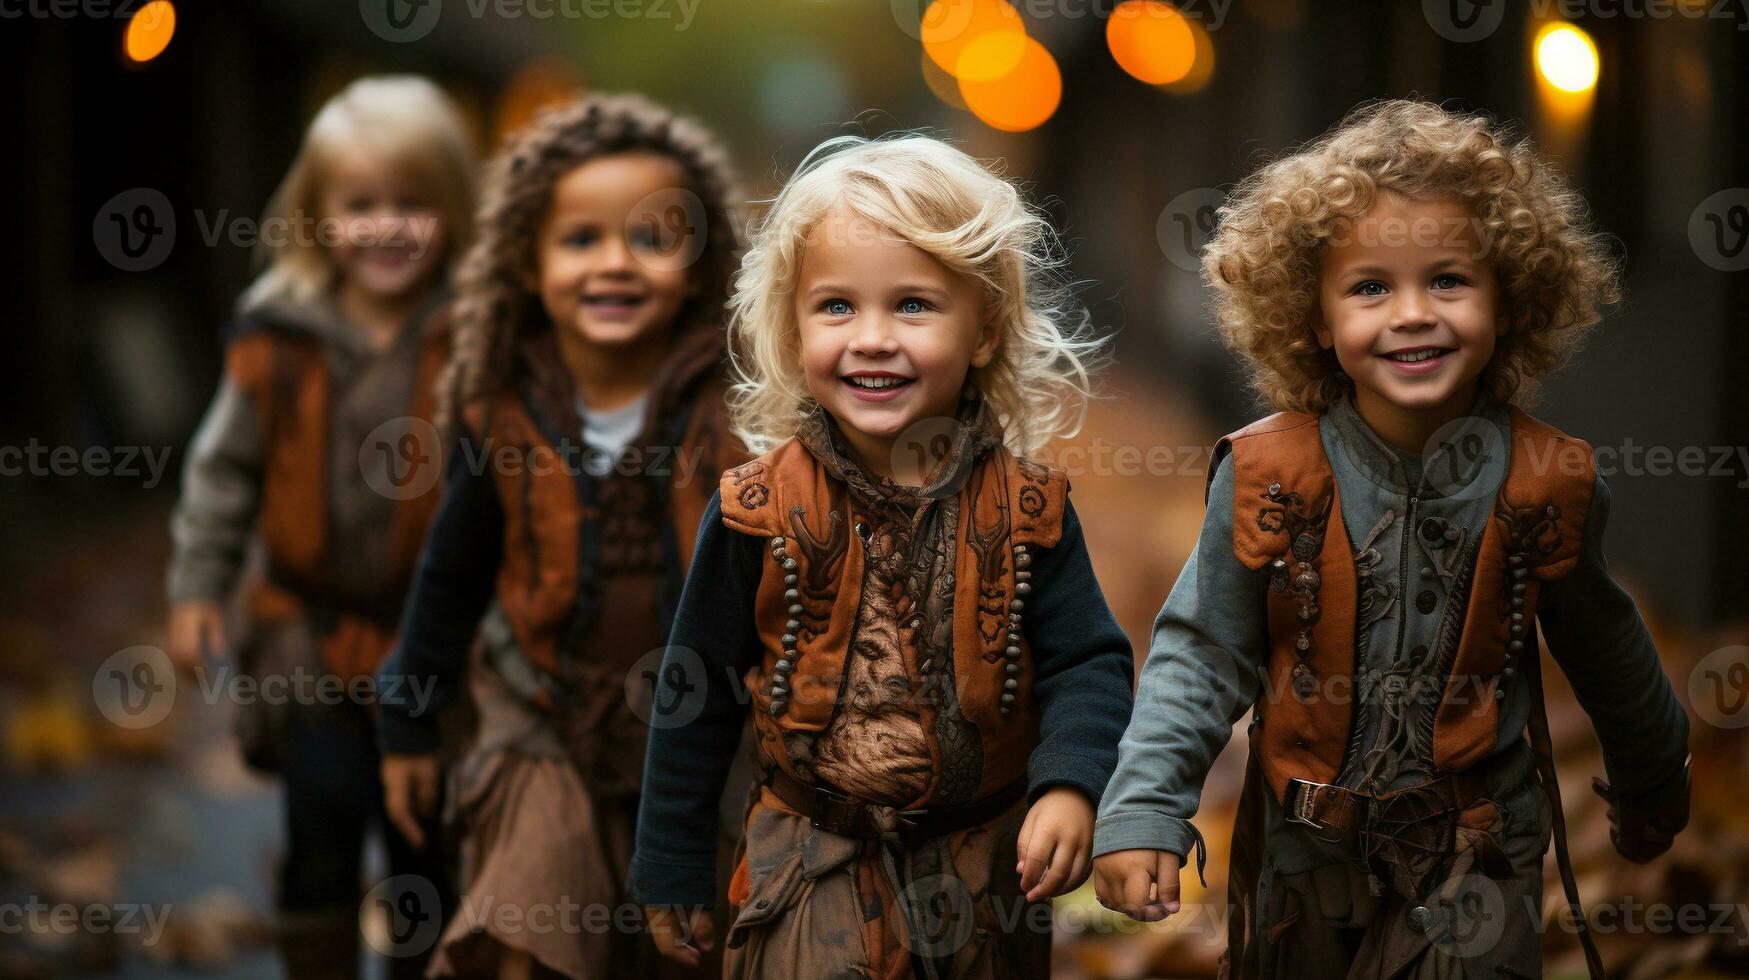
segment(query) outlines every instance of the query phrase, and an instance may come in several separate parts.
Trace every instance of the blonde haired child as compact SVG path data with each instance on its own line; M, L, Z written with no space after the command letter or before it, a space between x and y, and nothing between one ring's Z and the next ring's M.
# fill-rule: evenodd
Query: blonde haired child
M1063 473L1020 456L1077 424L1097 344L1059 286L1050 227L1010 183L938 139L832 140L809 155L760 224L736 282L730 333L738 373L730 410L737 433L764 456L725 473L699 530L699 543L661 674L668 721L652 726L633 872L634 895L647 906L659 948L683 962L714 946L711 825L734 734L752 711L761 777L729 889L727 976L1048 976L1050 898L1085 880L1092 819L1129 706L1130 651L1095 582Z
M444 303L451 265L470 239L475 161L467 128L449 99L431 82L415 76L385 76L356 80L321 107L262 224L265 269L240 300L219 389L188 451L168 576L170 654L193 669L206 649L225 651L222 605L239 581L252 540L261 544L263 574L250 586L238 660L254 674L334 674L352 691L371 677L393 641L401 601L436 500L435 444L402 451L434 414L437 378L450 350ZM248 761L285 779L287 847L278 889L282 957L290 977L349 976L357 972L361 861L367 828L382 821L371 708L360 700L239 706L239 725ZM385 834L391 873L424 875L441 892L444 876L439 852ZM423 961L413 950L394 969L416 974Z

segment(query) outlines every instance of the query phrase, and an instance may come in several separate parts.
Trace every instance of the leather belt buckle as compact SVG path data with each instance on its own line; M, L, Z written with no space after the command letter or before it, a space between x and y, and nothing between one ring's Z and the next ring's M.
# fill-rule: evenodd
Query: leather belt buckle
M827 830L836 833L840 832L840 827L830 822L829 814L837 815L844 812L835 807L848 807L852 799L847 795L815 783L812 785L813 797L809 821L814 828Z
M1341 832L1332 832L1330 827L1313 816L1317 792L1331 788L1331 784L1317 783L1291 777L1286 788L1286 821L1303 825L1311 829L1314 838L1327 843L1338 844L1343 842Z

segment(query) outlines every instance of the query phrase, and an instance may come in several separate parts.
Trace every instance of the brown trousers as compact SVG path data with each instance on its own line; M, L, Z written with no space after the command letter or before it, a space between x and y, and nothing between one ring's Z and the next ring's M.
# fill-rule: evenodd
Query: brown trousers
M1017 835L1027 809L1024 799L989 823L907 846L896 841L851 838L820 830L763 787L746 817L742 854L728 892L735 914L725 940L725 979L742 980L761 978L948 978L974 980L1043 980L1050 974L1051 915L1049 902L1026 902L1015 867Z
M1550 840L1550 819L1546 806L1533 832L1507 836L1497 806L1482 800L1463 813L1456 832L1456 855L1450 868L1426 896L1411 901L1388 883L1379 896L1372 895L1366 872L1353 864L1334 864L1294 874L1268 873L1259 901L1263 910L1259 954L1264 977L1345 977L1349 980L1454 980L1472 978L1541 977L1540 916L1544 855ZM1497 878L1482 870L1483 855L1493 848L1504 855L1511 869L1495 868Z

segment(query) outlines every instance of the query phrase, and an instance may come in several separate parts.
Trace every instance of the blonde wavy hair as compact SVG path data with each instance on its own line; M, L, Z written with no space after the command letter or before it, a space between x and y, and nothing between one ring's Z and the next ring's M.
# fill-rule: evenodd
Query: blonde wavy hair
M1601 316L1602 308L1619 300L1620 264L1591 222L1585 201L1520 138L1482 115L1457 113L1425 101L1391 100L1359 106L1330 131L1291 154L1266 165L1238 184L1218 213L1218 226L1203 252L1203 278L1214 291L1214 310L1222 342L1245 361L1254 388L1276 410L1319 412L1353 388L1332 351L1321 348L1312 328L1318 314L1320 254L1325 243L1345 224L1369 212L1382 191L1417 199L1457 199L1470 209L1498 282L1506 328L1480 378L1481 391L1496 402L1509 402L1536 379L1557 367Z
M439 386L444 395L438 415L438 426L452 432L464 408L511 386L522 371L521 339L552 326L530 285L538 273L537 234L550 209L554 187L561 178L588 161L613 154L643 152L670 158L681 167L703 210L705 246L688 271L698 287L678 313L675 336L694 330L720 330L725 300L739 245L735 203L739 197L729 156L713 133L700 123L636 94L594 94L543 110L487 164L477 224L478 237L460 267L453 323L454 353Z
M1084 420L1092 373L1106 343L1094 336L1085 310L1074 301L1061 274L1064 260L1046 216L1026 203L1017 187L963 152L939 140L914 133L876 139L844 135L824 142L808 154L754 229L728 304L733 383L728 400L731 429L757 454L793 436L802 420L819 407L804 383L793 298L808 235L817 222L842 207L917 246L954 271L982 283L986 315L999 325L999 343L989 364L970 377L1002 423L1006 444L1017 454L1031 453L1054 436L1073 436Z
M360 77L327 101L312 120L296 158L266 207L262 227L296 228L320 215L320 198L333 160L341 153L363 151L406 174L431 198L442 222L449 265L454 266L471 238L477 162L472 136L454 102L433 82L415 74ZM263 236L256 255L265 267L238 302L244 312L278 300L299 304L312 302L333 284L334 270L325 250L307 235Z

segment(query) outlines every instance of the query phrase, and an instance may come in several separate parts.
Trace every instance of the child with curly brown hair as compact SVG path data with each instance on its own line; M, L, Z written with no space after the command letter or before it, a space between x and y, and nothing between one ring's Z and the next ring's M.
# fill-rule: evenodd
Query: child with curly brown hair
M385 695L379 729L388 812L412 840L437 794L436 726L465 669L479 722L478 738L450 776L450 799L464 826L465 888L433 962L433 975L576 977L696 975L657 957L625 895L653 686L637 686L646 654L660 655L717 472L745 458L725 422L723 307L737 251L733 181L726 154L707 129L639 97L601 95L548 110L510 141L485 174L478 240L462 266L456 309L456 353L445 381L445 424L458 432L441 503L407 604L402 639L380 676ZM482 642L471 666L467 657L478 627Z
M1201 839L1191 824L1207 771L1245 710L1254 706L1247 777L1233 839L1227 976L1540 976L1542 859L1553 835L1569 902L1578 913L1544 716L1537 623L1595 726L1613 788L1602 782L1620 853L1642 863L1665 851L1688 817L1687 722L1632 599L1610 578L1601 544L1611 498L1587 445L1524 413L1513 401L1564 357L1617 294L1618 268L1576 194L1522 142L1488 120L1419 101L1392 101L1361 107L1325 136L1254 173L1233 192L1203 259L1221 333L1275 413L1216 444L1202 536L1158 618L1118 768L1101 804L1095 843L1097 894L1110 907L1150 922L1179 911L1179 868ZM1578 919L1592 975L1602 969Z

